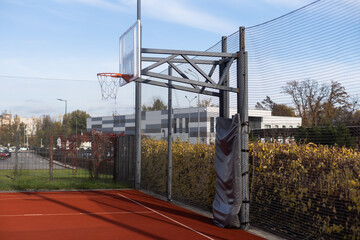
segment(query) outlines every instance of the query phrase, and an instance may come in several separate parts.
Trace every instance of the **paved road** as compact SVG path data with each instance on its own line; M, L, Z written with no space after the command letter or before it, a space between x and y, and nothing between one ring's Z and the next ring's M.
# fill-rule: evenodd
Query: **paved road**
M30 152L19 152L18 155L17 166L18 164L18 169L49 169L49 162L47 159L40 157L37 155L29 151ZM4 160L0 160L0 170L5 169L14 169L16 165L16 157L15 153L12 153L11 157ZM65 169L64 167L54 164L52 169Z

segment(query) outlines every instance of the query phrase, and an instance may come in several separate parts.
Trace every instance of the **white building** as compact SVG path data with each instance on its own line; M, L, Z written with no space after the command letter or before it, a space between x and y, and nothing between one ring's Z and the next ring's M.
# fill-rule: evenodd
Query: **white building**
M174 139L179 139L182 141L189 141L194 144L199 139L200 142L209 143L215 141L215 127L216 119L219 115L219 107L194 107L192 108L185 108L173 109L173 123L172 130ZM94 129L106 133L123 133L126 135L131 135L135 134L135 115L121 115L117 116L110 116L87 118L87 130L88 132ZM263 110L249 110L249 121L251 129L272 128L293 128L301 126L301 117L293 117L271 116L271 111ZM159 139L166 139L168 128L168 110L154 111L142 112L141 117L142 119L141 124L142 134ZM236 113L236 109L230 109L231 115Z
M40 120L40 119L35 117L27 118L21 118L20 116L20 122L24 124L25 126L25 135L27 136L31 136L36 134L37 130L37 126Z
M249 117L250 127L254 129L273 128L296 128L301 126L302 122L302 121L301 117L294 117L276 116L272 116L270 110L249 110Z

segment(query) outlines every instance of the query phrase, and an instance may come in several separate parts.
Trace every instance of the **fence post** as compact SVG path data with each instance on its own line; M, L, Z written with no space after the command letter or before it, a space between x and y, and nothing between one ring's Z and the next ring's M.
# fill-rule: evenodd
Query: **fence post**
M127 160L129 168L128 173L128 181L130 180L133 185L131 186L134 186L135 172L135 164L134 160L135 150L135 136L129 136L127 137L128 143L127 142L128 149Z
M142 148L141 143L142 145L141 132L141 91L142 93L141 87L141 83L139 82L135 82L135 175L134 173L135 180L135 184L134 182L135 189L140 189L141 187L141 168L142 164L141 153ZM137 19L141 21L141 0L137 0ZM141 51L142 45L141 38L142 34L141 25L140 28L140 50ZM141 70L142 68L141 53L140 51L140 68Z
M49 143L49 181L52 181L53 179L53 136L50 136Z
M229 94L227 91L221 90L220 89L219 108L219 115L220 117L229 118L230 114L229 113ZM227 37L223 36L222 39L222 52L225 53L227 52ZM224 70L226 66L226 63L224 62L225 58L223 58L220 67L220 75L221 77L224 73ZM223 83L224 86L229 86L229 74L227 74Z
M16 143L15 158L15 162L14 173L16 179L18 176L18 155L19 141L18 143L19 137L18 132L16 132Z
M167 197L168 201L171 201L172 199L172 89L169 87L168 90L168 180ZM168 69L168 75L171 76L172 74L172 69L170 66ZM172 82L170 79L169 81L169 85L170 86Z
M241 131L241 162L242 184L242 203L241 207L240 214L241 229L247 230L249 226L249 199L250 201L249 192L249 146L248 144L249 138L248 111L248 84L247 53L245 50L245 27L240 27L239 32L239 54L237 66L237 83L239 91L238 96L238 113L240 113Z
M117 138L116 145L114 153L114 157L113 172L113 179L115 182L119 181L118 176L119 175L118 172L120 157L120 136L118 136L117 135L116 140Z

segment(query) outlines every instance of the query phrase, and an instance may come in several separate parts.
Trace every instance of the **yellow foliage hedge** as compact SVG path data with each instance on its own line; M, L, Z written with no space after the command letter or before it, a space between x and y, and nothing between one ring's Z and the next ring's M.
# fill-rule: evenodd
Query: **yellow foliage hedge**
M190 202L198 206L206 208L211 208L213 198L215 190L215 177L213 165L215 155L214 146L203 144L190 144L186 142L177 141L173 143L172 151L173 167L172 195L174 199ZM168 160L167 141L146 138L142 140L142 187L158 193L165 195L167 191L167 172Z
M307 233L303 237L331 239L360 239L360 153L350 149L309 144L299 145L294 144L290 145L275 143L250 143L250 151L251 189L251 221L256 224L274 226L298 234L297 237L302 238L301 233ZM213 165L215 154L214 145L192 144L176 141L173 145L173 186L172 191L174 199L182 200L202 207L211 208L215 190L215 176ZM167 141L157 140L147 138L142 140L142 187L158 193L165 195L167 191Z
M290 145L275 143L257 143L251 144L250 148L254 154L255 175L253 184L252 205L252 220L255 222L284 227L290 232L305 233L304 237L330 239L360 239L360 153L352 149L311 144L298 145L294 144Z

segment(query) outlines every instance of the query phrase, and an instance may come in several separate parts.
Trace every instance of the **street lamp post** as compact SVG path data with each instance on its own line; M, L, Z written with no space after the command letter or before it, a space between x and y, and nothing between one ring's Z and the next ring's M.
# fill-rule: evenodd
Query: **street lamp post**
M190 100L187 96L184 97L188 100L189 104L189 113L188 128L188 142L190 142L190 112L191 102L197 98L197 96L196 96Z
M198 125L197 138L197 142L200 143L200 95L199 93L197 97L198 101ZM189 70L184 72L190 74L196 78L199 83L199 78L197 74L195 72L190 69L187 69Z
M65 102L65 114L64 117L67 113L67 100L63 99L58 99L56 100ZM64 119L63 117L63 121L64 123Z

